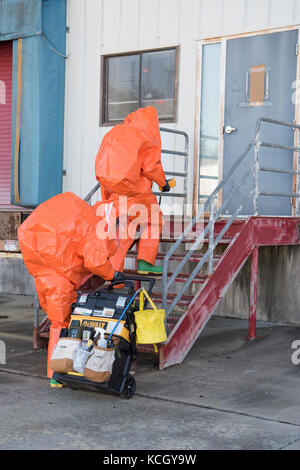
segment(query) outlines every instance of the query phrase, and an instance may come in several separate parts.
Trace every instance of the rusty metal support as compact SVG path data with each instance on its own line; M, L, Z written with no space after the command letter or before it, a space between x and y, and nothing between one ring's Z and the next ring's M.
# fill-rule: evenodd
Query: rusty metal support
M252 281L251 306L256 307L257 283L258 246L300 245L298 226L300 219L283 217L251 217L241 223L241 227L228 246L217 265L212 276L208 277L202 288L194 297L193 301L189 303L186 312L173 328L164 346L160 356L160 369L181 363L202 331L211 316L225 295L234 280L248 258L252 253L252 270L251 279L256 279L256 283ZM249 332L250 339L255 339L255 307L252 311L251 322ZM221 231L217 238L223 235ZM226 222L223 222L225 231Z
M255 246L252 252L251 257L251 265L250 286L249 309L249 321L248 340L252 340L256 339L256 313L257 299L258 277L258 254L259 250L258 246Z

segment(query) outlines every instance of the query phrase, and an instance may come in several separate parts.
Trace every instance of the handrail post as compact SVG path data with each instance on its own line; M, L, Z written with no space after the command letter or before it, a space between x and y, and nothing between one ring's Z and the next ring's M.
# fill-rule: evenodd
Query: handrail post
M254 340L256 337L256 320L257 300L258 278L258 256L259 250L256 245L252 252L251 257L251 266L250 285L249 308L249 319L248 336L248 340Z
M176 136L180 136L184 137L184 151L169 150L162 148L161 153L177 156L184 157L184 171L168 171L164 173L169 176L178 176L183 178L183 189L184 187L183 193L165 193L164 196L175 197L183 198L184 203L183 208L183 215L185 212L187 200L187 179L188 167L189 145L189 136L186 132L173 129L166 128L164 127L160 127L160 132L163 132L175 135ZM161 194L157 192L153 192L157 196L161 196Z
M168 261L165 256L163 263L162 283L162 307L166 312L167 308L167 296L168 288L167 284L168 280ZM165 317L165 324L167 319L167 314Z
M258 206L259 184L259 160L260 140L260 120L257 126L257 130L255 139L254 156L254 185L253 200L254 216L258 216Z
M215 201L215 197L213 197L210 204L210 217L209 222L210 226L209 233L209 251L208 270L210 275L213 271L213 266L214 246L214 217Z
M184 171L186 174L187 175L188 169L188 165L189 147L189 138L188 134L186 134L184 135L185 141L185 152L186 154L184 160ZM186 205L187 203L187 176L184 179L184 193L186 194L185 203ZM184 207L183 210L183 214L186 212L187 208L188 207Z
M299 129L294 127L293 129L294 133L294 145L299 148ZM295 215L299 217L300 199L299 197L296 197L295 210ZM300 153L298 150L296 153L297 157L296 158L296 166L295 171L299 172L300 168ZM296 175L296 189L294 193L299 194L300 187L299 174Z

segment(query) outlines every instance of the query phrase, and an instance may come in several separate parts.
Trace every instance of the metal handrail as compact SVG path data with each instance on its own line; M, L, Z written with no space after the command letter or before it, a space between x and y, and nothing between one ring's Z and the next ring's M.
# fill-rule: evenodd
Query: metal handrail
M205 212L207 212L210 207L211 203L222 189L225 184L229 179L245 158L252 147L252 143L247 146L245 151L234 164L230 170L227 174L211 194L202 207L198 213L193 217L191 221L183 232L167 253L164 258L163 265L163 283L164 287L168 287L170 283L167 283L167 279L164 280L164 276L167 272L166 268L168 261L183 241L189 235L193 228L203 216ZM199 245L201 241L198 242L198 237L191 250L187 254L178 266L179 269L181 269L193 254L194 246ZM211 223L211 222L204 228L203 238L207 231ZM166 288L163 288L163 296L164 296ZM172 279L176 279L175 278L173 273ZM218 212L222 209L223 205L222 205ZM177 268L176 270L178 275Z
M259 155L260 147L270 147L276 149L281 149L292 151L298 153L298 168L300 168L300 161L299 159L300 147L294 146L287 146L260 141L261 126L263 122L289 127L295 130L300 130L300 125L298 124L275 120L267 118L259 118L256 123L256 129L255 140L250 143L245 150L235 162L222 180L208 198L200 210L193 218L187 227L166 254L163 261L162 298L162 303L166 313L166 318L172 311L184 293L205 263L208 263L208 270L210 274L213 272L213 254L216 247L237 216L242 210L250 197L253 201L254 214L258 216L258 197L261 195L267 196L296 197L299 203L300 198L299 183L299 177L297 183L297 189L296 193L276 193L259 191L259 184L258 177L260 171L289 173L295 175L300 175L299 171L283 170L264 167L259 165ZM168 291L178 275L194 253L194 251L204 240L208 232L208 249L196 266L184 284L171 303L169 307L167 305L167 299ZM195 241L168 280L168 263L171 257L192 231L197 222L204 216L204 213L209 213L209 221L203 229L197 236ZM235 209L225 225L216 238L214 238L214 227L216 222L223 213L229 202L253 171L254 177L254 188L250 190L243 200L238 202ZM218 210L215 211L215 201L218 195L234 173L244 160L252 148L254 148L254 159L253 163L234 186L229 194Z
M230 201L253 170L253 167L248 168L239 183L235 185L232 191L228 196L225 201L215 214L214 212L215 204L215 200L219 192L247 155L252 146L250 145L239 160L239 164L232 167L232 172L227 175L220 183L207 200L196 216L195 216L186 229L170 249L164 258L163 263L163 280L162 278L163 290L162 297L163 307L166 311L166 317L170 314L184 293L205 263L209 262L209 272L213 271L213 253L218 243L242 209L246 201L252 196L252 192L247 195L230 218L218 236L214 240L214 225ZM204 240L209 231L208 245L208 249L185 282L180 290L171 303L167 308L167 296L168 290L175 280L178 275L194 253L194 252ZM168 262L170 258L175 252L178 247L190 233L194 225L205 215L203 214L209 211L210 215L209 221L199 235L197 236L195 241L181 262L177 266L169 280L168 278Z
M97 191L100 187L100 183L97 183L87 195L84 199L84 201L89 202L87 203L91 204L91 200L93 196Z
M300 172L283 169L275 169L264 167L259 165L259 153L261 147L271 148L279 150L286 150L298 154L297 164L297 168L300 168L300 146L288 146L261 141L260 139L262 123L272 124L278 126L283 126L292 129L293 133L296 130L300 131L300 124L263 117L258 119L256 123L254 147L255 149L255 156L254 185L255 187L253 200L254 212L255 216L259 215L258 204L258 196L274 196L296 198L297 202L296 207L296 214L299 214L300 196L300 183L299 178L297 178L296 193L276 193L263 191L259 191L259 172L262 171L281 173L289 173L298 176Z
M162 154L184 157L184 168L183 172L169 171L165 171L166 176L176 177L180 177L184 178L184 186L182 194L178 192L166 193L154 192L155 196L170 197L176 197L183 198L186 204L187 198L187 186L188 166L189 144L189 137L187 133L183 131L176 130L163 127L160 127L160 131L163 132L183 136L185 141L184 145L185 151L179 151L163 149L161 151Z

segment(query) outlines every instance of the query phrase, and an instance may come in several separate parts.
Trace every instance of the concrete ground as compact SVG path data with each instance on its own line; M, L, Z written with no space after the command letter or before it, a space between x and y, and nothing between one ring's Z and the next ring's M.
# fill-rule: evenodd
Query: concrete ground
M291 364L292 342L300 339L300 329L296 327L264 323L258 323L258 340L246 343L247 321L213 317L183 363L161 372L154 368L150 357L140 357L135 372L137 387L136 395L130 400L99 393L67 389L50 389L44 376L46 365L46 351L32 351L32 327L33 307L31 297L0 295L0 339L5 341L7 354L6 364L0 366L0 449L81 449L130 450L259 449L300 449L300 410L299 401L300 379L300 366Z

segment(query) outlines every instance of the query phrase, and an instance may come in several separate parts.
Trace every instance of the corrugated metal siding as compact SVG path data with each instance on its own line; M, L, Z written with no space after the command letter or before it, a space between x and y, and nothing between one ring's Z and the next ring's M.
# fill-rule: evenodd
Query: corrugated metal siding
M100 64L101 55L180 45L180 66L177 122L165 126L189 132L191 149L189 163L189 200L192 201L193 173L193 160L196 90L196 61L197 41L206 38L257 31L296 24L300 24L300 0L121 0L68 0L68 24L71 30L67 37L67 52L70 56L67 61L65 131L65 167L67 172L64 181L64 190L71 190L83 197L95 183L94 166L95 155L103 137L110 127L99 127L101 69ZM175 163L165 157L165 168L180 170L181 162ZM179 148L180 140L173 137L165 138L165 145Z
M0 208L7 208L11 207L10 202L10 193L11 151L11 113L12 91L12 42L0 42Z

